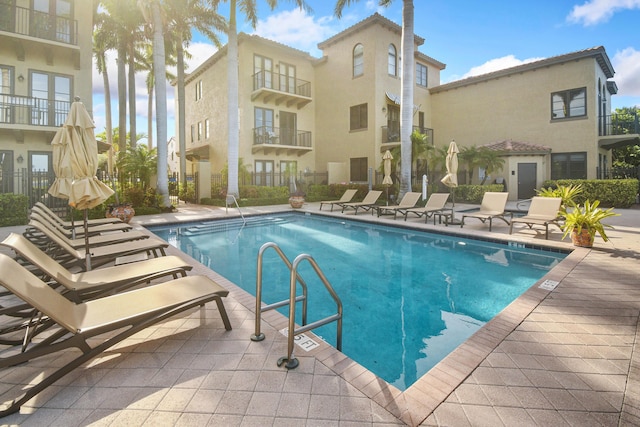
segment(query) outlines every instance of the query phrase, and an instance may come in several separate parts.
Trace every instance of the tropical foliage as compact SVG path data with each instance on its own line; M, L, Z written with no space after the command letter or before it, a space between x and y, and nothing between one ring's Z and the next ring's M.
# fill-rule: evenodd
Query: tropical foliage
M587 229L592 242L596 234L600 235L605 242L609 240L605 232L605 228L614 228L609 225L601 223L603 219L614 216L619 216L619 214L613 212L613 207L605 210L599 208L600 201L596 200L592 202L586 200L583 207L578 205L572 210L565 213L565 221L562 227L564 231L563 238L574 231L579 235L583 229Z

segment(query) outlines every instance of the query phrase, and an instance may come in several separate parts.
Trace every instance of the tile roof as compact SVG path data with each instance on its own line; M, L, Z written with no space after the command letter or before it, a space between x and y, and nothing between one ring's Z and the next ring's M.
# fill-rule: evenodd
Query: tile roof
M551 148L547 146L525 142L508 139L483 145L482 146L490 150L500 152L514 154L531 154L538 153L542 154L551 152Z

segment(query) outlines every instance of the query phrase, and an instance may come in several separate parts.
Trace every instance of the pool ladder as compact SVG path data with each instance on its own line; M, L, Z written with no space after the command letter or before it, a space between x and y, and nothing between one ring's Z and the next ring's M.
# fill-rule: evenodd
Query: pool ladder
M293 357L294 336L335 321L337 321L336 347L340 352L342 348L342 302L314 259L309 254L301 254L296 257L292 264L275 242L269 242L262 245L258 253L256 287L256 305L255 332L251 337L251 341L261 341L266 337L261 331L261 313L289 305L288 346L288 354L277 361L278 366L285 364L286 369L295 369L299 363L297 359ZM273 248L287 266L290 272L290 292L289 299L267 305L262 306L262 278L263 254L268 248ZM308 291L306 282L301 278L298 272L298 265L305 260L309 262L331 296L337 305L337 313L307 325L307 302ZM296 303L302 301L302 326L295 328L295 315ZM296 282L301 283L302 295L296 295Z

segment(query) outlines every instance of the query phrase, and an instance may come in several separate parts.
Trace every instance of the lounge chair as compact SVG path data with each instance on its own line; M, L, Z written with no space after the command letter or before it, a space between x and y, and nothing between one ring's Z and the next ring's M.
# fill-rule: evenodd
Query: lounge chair
M421 192L407 192L403 197L399 203L400 204L389 206L376 206L372 209L375 209L378 217L381 215L389 214L393 214L396 220L397 214L400 210L412 208L417 204L421 196Z
M335 205L342 206L342 204L350 202L353 198L357 192L357 189L347 189L339 200L327 201L321 201L320 204L320 211L322 208L323 204L327 204L331 205L331 211L333 211L334 204Z
M364 199L360 202L355 202L345 203L341 204L342 208L342 212L344 213L345 209L354 209L355 211L354 215L357 215L358 209L362 209L367 211L372 209L382 193L382 191L376 190L372 190L367 193Z
M505 213L505 209L508 196L508 192L486 192L483 197L479 211L463 214L461 222L461 229L465 223L465 218L474 218L478 219L484 223L488 220L489 224L489 232L492 228L492 221L494 218L503 220L508 225L510 224L509 220L505 218L506 214L512 217L512 213Z
M166 255L165 250L170 244L157 238L149 237L150 238L99 246L90 247L90 251L91 263L94 268L116 260L116 258L143 253L156 257ZM58 234L34 221L30 221L30 226L41 232L47 239L47 243L44 251L66 267L73 265L83 267L87 257L86 248L77 249L72 246L67 239L62 237ZM44 242L41 238L33 244L40 245ZM24 234L28 240L32 235Z
M62 220L59 216L42 202L36 202L32 209L33 210L37 210L44 214L48 215L54 219L58 222L65 228L70 229L79 225L82 224L82 220L75 222L66 221ZM124 222L118 218L98 218L96 219L89 219L88 222L91 226L119 223Z
M60 286L62 294L75 302L79 302L119 292L123 290L140 284L147 283L154 279L171 275L174 279L184 275L193 267L178 256L166 256L159 258L153 258L121 266L114 266L83 272L72 273L20 234L11 233L0 245L11 248L19 258L27 262L38 270L41 279L53 281Z
M85 230L83 221L76 222L72 228L70 225L72 223L62 221L56 214L49 210L50 213L45 212L40 205L36 204L32 210L31 215L36 213L48 220L58 228L61 232L63 234L70 238L76 238L84 236ZM130 225L125 223L118 219L106 223L102 223L102 219L92 220L90 218L87 229L90 236L108 232L122 231L123 232L130 231L133 227Z
M399 212L404 214L405 221L407 220L408 214L415 214L419 218L425 215L425 224L428 220L428 219L436 213L440 213L445 210L445 206L450 194L448 193L432 193L429 197L424 207L420 207L405 209L400 209ZM435 217L434 222L435 224Z
M70 246L79 249L86 246L86 242L84 237L78 238L70 238L64 234L62 230L53 223L34 212L30 215L29 229L26 233L32 241L36 242L41 238L46 238L42 233L41 229L44 227L57 234L68 242ZM119 232L88 236L90 246L99 246L149 238L149 234L136 230L124 233Z
M205 276L186 276L151 286L76 304L64 297L5 254L0 254L0 284L16 296L32 306L53 321L59 328L40 341L31 345L23 352L4 352L0 360L0 368L18 365L39 357L53 354L69 349L80 350L79 355L74 352L64 352L64 363L50 373L43 368L31 367L45 372L38 375L24 393L3 405L0 417L6 416L19 410L22 405L52 384L86 362L127 338L148 327L194 307L201 306L215 300L226 331L232 329L221 298L229 294L222 286Z
M549 224L554 224L560 228L558 221L560 207L562 200L561 198L536 196L531 199L531 203L527 214L523 217L517 217L512 219L511 221L509 233L512 233L514 223L522 223L527 225L531 230L534 225L541 225L545 227L545 239L548 239L549 228Z

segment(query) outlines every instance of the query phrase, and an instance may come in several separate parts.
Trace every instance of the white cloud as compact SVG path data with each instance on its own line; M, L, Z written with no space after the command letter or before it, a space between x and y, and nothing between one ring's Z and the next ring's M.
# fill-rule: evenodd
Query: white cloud
M567 17L567 21L580 24L581 23L585 26L597 25L599 23L608 21L617 11L625 10L640 9L640 0L589 0L583 4L574 6L571 12Z
M522 60L517 59L514 55L508 55L503 57L490 60L481 65L472 68L460 78L466 78L484 74L504 69L509 68L544 59L545 58L530 58Z
M345 21L338 22L335 18L329 16L317 18L306 14L306 12L296 8L289 11L284 11L270 16L265 20L259 20L256 29L255 34L262 37L284 44L309 53L315 56L319 56L319 52L317 48L318 43L330 37L338 32L336 28L343 25Z
M618 94L622 96L640 96L640 51L630 47L616 53L612 59L612 64L616 72L615 77L615 81L619 89Z
M186 67L185 72L188 73L194 70L214 54L217 50L216 46L210 43L200 42L196 42L190 44L187 50L191 55L190 59L185 58L185 63ZM175 73L175 70L171 71Z

